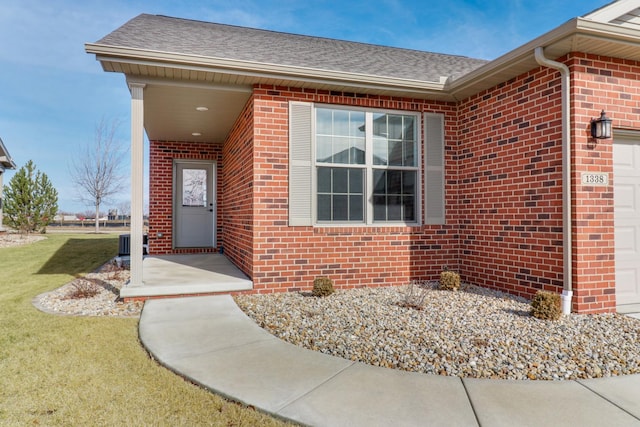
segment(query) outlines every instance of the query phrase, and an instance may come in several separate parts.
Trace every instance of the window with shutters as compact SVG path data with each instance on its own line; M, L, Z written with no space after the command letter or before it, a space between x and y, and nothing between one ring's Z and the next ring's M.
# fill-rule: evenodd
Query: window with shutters
M349 108L337 106L318 105L301 101L289 101L289 226L309 226L329 224L395 225L445 224L444 137L444 115L440 113L423 113L424 150L421 150L420 131L421 114L412 112Z
M388 223L417 224L419 220L420 171L418 130L420 115L412 113L346 109L318 105L315 109L315 132L313 141L315 150L315 214L317 223L358 223L365 224Z

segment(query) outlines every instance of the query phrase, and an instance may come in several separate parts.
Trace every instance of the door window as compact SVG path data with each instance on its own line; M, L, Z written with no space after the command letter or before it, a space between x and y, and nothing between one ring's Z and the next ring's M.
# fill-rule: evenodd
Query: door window
M207 205L207 169L188 169L184 168L182 172L182 206L189 207L203 207Z

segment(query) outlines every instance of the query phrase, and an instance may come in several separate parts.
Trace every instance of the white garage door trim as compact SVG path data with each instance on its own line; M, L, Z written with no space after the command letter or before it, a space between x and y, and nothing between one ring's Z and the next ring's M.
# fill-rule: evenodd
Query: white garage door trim
M640 305L640 132L616 132L614 136L613 150L614 188L614 207L615 249L616 273L616 298L618 306L629 305Z

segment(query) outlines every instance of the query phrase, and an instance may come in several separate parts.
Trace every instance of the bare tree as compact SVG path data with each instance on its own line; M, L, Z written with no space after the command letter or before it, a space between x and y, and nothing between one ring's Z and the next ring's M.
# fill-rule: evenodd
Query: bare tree
M120 122L114 119L107 121L102 119L96 127L94 142L78 153L78 157L72 160L70 168L71 181L76 185L81 200L95 207L95 232L99 233L100 205L107 202L110 197L122 190L125 179L121 169L126 152L121 141L117 139L116 135Z
M131 211L131 204L130 200L122 200L118 205L119 214L122 218L124 227L125 226L127 226L127 222L129 217L130 217Z

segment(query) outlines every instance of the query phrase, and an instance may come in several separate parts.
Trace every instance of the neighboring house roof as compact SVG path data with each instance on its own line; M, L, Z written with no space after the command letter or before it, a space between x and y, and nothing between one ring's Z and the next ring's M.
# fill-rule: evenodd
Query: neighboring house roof
M16 165L9 154L1 138L0 140L0 170L9 169L15 169Z

